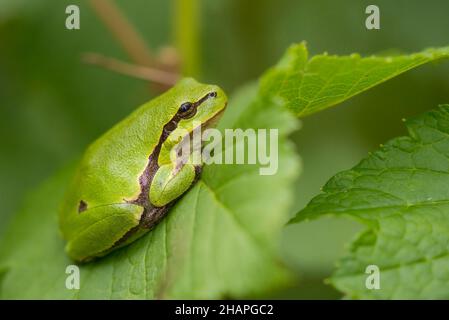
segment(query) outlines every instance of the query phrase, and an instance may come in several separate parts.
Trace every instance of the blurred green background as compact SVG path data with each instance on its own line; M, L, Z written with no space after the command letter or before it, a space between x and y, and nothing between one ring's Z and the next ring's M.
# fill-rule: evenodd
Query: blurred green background
M19 0L0 0L0 235L26 194L42 181L80 153L87 144L139 105L154 96L147 83L81 62L80 55L85 52L95 52L129 61L126 54L86 1L46 0L35 1ZM230 93L241 85L256 78L279 58L289 44L306 40L312 55L326 51L337 54L361 53L412 52L428 47L449 45L449 2L445 0L422 1L418 0L375 1L351 0L342 1L290 0L200 0L199 18L191 24L188 19L173 21L174 1L160 0L116 0L117 4L143 37L151 50L173 44L174 24L180 28L199 25L197 49L199 53L200 81L217 83ZM436 66L429 65L405 74L348 101L337 107L303 119L303 128L293 136L304 162L304 172L297 186L297 198L292 214L304 206L333 174L354 165L371 150L392 137L406 133L400 120L449 101L449 63ZM298 273L298 283L288 290L277 293L274 297L293 298L337 298L340 294L321 283L332 271L335 260L344 253L344 246L361 227L347 220L324 219L318 221L286 227L282 243L282 251L286 260ZM365 28L365 8L370 4L379 5L381 15L381 29L369 31ZM65 7L70 4L79 5L81 12L81 30L65 29Z

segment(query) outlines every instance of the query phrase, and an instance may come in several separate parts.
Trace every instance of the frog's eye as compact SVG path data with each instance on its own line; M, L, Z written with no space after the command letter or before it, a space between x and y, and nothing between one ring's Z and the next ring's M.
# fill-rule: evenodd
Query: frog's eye
M182 118L187 119L193 117L196 113L196 108L194 104L189 102L184 102L186 103L182 103L178 111L179 116Z

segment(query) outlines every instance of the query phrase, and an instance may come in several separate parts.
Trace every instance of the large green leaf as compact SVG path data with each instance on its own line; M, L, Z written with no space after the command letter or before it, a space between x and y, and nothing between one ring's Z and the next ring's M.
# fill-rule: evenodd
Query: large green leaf
M29 197L23 210L17 215L7 232L0 249L0 259L6 271L1 280L1 298L99 298L200 298L247 297L285 284L291 275L279 261L277 252L278 240L282 227L288 219L289 208L293 195L292 185L299 173L299 161L286 135L297 128L297 120L278 106L258 99L256 95L256 88L251 87L244 90L230 102L229 108L220 124L220 128L279 128L279 170L274 176L259 176L259 165L210 165L205 168L201 180L188 194L184 196L156 228L138 241L97 261L81 266L81 290L69 290L65 289L66 267L72 263L64 254L64 244L57 231L57 211L72 169L50 180Z
M449 104L406 122L410 136L393 139L352 169L338 174L327 183L322 194L313 199L307 207L296 216L295 222L330 214L350 216L365 223L369 226L352 244L349 255L340 261L338 269L329 281L351 298L418 299L449 299ZM380 270L380 289L367 289L365 282L368 276L365 272L368 265L377 265Z
M351 97L409 70L426 63L449 57L449 47L430 49L415 54L384 57L375 56L361 57L357 54L346 56L340 56L323 54L314 56L309 60L308 53L305 43L300 43L290 47L278 64L267 72L262 79L262 94L269 96L276 96L284 100L287 107L300 117L305 116L335 105L346 100Z
M65 290L65 267L70 263L63 253L63 244L57 232L56 214L63 192L71 173L54 178L30 197L21 213L17 215L0 248L0 257L6 270L0 278L1 296L11 298L174 298L184 297L195 298L245 297L286 283L289 275L277 259L277 239L283 224L287 219L289 206L292 201L292 183L298 175L298 160L286 136L296 128L297 121L273 102L279 100L300 117L333 105L415 66L448 56L448 49L436 49L413 55L385 58L361 58L355 55L344 57L320 55L308 60L305 45L300 44L290 48L280 63L263 76L260 89L249 87L231 102L220 128L280 128L280 151L279 172L274 176L260 176L258 166L238 165L215 165L206 167L201 180L175 207L156 229L132 245L81 268L81 291Z

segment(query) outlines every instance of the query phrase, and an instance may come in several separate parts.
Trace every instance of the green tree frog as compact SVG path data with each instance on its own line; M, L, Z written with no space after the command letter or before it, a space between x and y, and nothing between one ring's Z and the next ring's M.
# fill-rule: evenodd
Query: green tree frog
M143 105L108 131L88 147L80 163L63 201L59 215L60 231L67 242L66 251L73 260L83 262L106 255L111 251L129 244L156 226L174 204L197 180L201 171L201 164L192 164L188 162L173 162L169 154L182 132L191 134L196 125L203 127L214 125L226 107L227 99L223 91L218 86L201 84L190 78L182 80L165 93Z

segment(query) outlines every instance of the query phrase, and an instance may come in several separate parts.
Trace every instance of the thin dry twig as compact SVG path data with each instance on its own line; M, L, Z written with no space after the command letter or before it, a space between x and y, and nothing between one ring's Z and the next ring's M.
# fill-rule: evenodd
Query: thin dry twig
M137 31L118 7L113 0L90 0L89 3L106 26L128 54L134 63L144 66L154 66L156 65L149 50L144 41Z
M125 62L120 60L95 53L86 53L82 55L82 60L83 62L102 67L115 72L136 78L157 83L164 85L172 86L176 83L179 78L178 74L160 70Z

